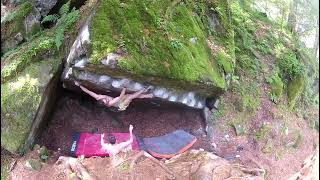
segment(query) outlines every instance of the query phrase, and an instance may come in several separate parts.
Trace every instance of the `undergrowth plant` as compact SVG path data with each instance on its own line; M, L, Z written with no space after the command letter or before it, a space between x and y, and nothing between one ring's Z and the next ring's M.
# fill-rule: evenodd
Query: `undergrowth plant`
M277 64L282 74L283 79L293 80L294 79L298 77L303 75L305 71L305 67L303 63L297 59L296 55L292 50L288 50L288 51L282 54L277 60Z
M277 103L278 99L282 96L283 92L284 85L281 78L280 77L279 69L277 66L273 71L271 75L267 77L266 78L266 82L271 86L271 90L269 96L270 94L270 100L275 103Z
M28 13L32 11L33 8L31 3L27 1L23 3L19 6L18 6L17 10L16 10L11 13L9 13L5 16L1 17L1 24L8 23L14 20L17 20L25 18L25 17Z
M74 8L70 11L70 1L69 1L61 7L58 14L49 15L43 18L42 23L47 22L56 22L56 28L55 43L58 50L62 44L63 38L64 40L64 35L65 31L73 25L77 20L80 17L79 12L79 11Z

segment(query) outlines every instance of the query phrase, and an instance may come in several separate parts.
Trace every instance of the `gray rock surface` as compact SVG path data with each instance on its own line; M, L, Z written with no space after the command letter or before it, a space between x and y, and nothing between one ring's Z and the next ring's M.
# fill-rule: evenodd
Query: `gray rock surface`
M48 14L49 12L54 6L57 2L57 0L31 0L30 2L37 8L41 15L42 16L44 16Z

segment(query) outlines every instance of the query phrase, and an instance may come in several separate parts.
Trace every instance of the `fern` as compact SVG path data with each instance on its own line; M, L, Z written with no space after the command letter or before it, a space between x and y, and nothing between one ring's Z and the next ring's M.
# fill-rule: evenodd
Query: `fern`
M64 38L64 34L65 28L63 27L59 27L56 31L55 39L55 43L58 50L62 44L62 42Z
M62 6L59 10L59 14L49 15L43 18L42 23L47 22L57 22L56 25L57 26L55 38L55 44L58 50L62 44L64 37L64 32L69 28L76 22L80 15L79 16L79 11L74 8L70 11L69 12L70 6L70 1L67 2L67 3Z
M68 14L70 7L70 1L67 2L67 3L62 6L59 10L59 15L62 16Z
M58 20L59 18L59 16L55 14L53 15L51 15L45 16L41 22L41 23L48 22L54 22Z

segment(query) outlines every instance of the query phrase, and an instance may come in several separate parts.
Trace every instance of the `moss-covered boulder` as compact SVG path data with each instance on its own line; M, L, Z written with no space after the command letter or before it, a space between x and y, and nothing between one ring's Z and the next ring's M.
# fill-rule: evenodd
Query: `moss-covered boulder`
M37 9L34 8L30 2L27 1L21 4L22 5L17 6L15 10L5 15L5 16L1 18L1 52L4 53L7 51L16 47L25 40L29 38L40 30L40 15Z
M72 44L77 35L78 27L76 22L82 24L83 22L91 12L93 4L95 4L96 0L91 0L79 10L68 11L69 8L68 3L65 7L64 17L59 19L57 24L53 28L44 30L34 36L19 46L1 57L1 128L2 136L1 147L13 153L23 153L32 146L35 140L41 133L54 107L55 103L60 87L58 83L62 72L62 61L69 51ZM64 35L60 43L59 36ZM60 44L59 49L56 45Z
M190 1L171 1L167 0L161 1L131 1L121 2L117 0L101 0L81 32L69 55L65 71L64 81L72 80L85 81L89 88L105 90L110 88L99 81L99 77L106 75L118 81L129 79L132 84L137 83L154 86L153 92L156 97L174 101L191 92L195 93L198 97L216 96L220 95L226 87L225 75L233 72L234 54L233 33L229 19L229 4L225 1L216 1L212 2L202 1L198 2ZM114 89L118 91L129 83L115 83ZM160 88L167 88L169 95L165 92L157 93ZM131 90L135 91L139 89L132 86ZM181 102L187 100L181 98Z
M306 80L304 76L300 76L296 78L289 82L288 87L287 93L288 97L288 105L290 109L293 109L296 103L301 96L301 95L303 92L305 85Z
M56 59L50 59L45 61L34 63L28 66L17 76L11 80L5 83L1 84L1 127L2 137L1 146L10 151L14 153L21 152L24 150L25 141L27 137L31 127L33 121L37 115L38 109L40 105L42 96L46 96L44 94L47 85L57 70L57 65L59 65Z

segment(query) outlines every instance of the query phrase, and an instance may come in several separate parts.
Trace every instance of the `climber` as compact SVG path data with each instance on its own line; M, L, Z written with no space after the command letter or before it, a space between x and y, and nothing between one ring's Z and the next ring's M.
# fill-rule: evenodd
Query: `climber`
M130 137L128 141L123 142L116 144L116 140L117 141L115 137L111 135L108 136L108 139L109 143L105 143L104 140L104 132L101 136L101 138L100 142L103 150L105 150L109 155L109 156L113 157L120 152L125 150L125 149L129 147L131 150L132 148L132 146L130 146L133 142L133 135L132 133L133 127L131 124L129 127Z
M79 86L81 89L89 95L96 99L96 100L101 102L106 106L110 108L114 107L119 109L116 110L119 111L124 111L129 105L133 99L138 98L152 98L153 96L153 94L142 94L149 90L149 88L141 90L132 94L125 94L126 89L124 87L122 90L121 94L117 97L114 98L110 96L97 94L80 85L79 82L75 82L75 85Z

